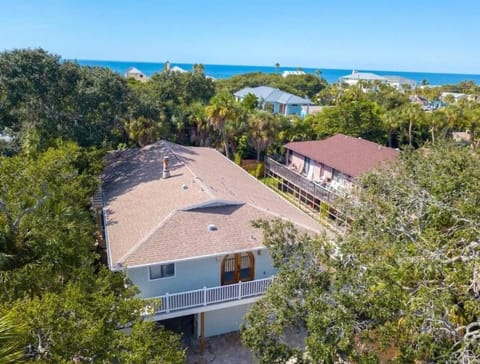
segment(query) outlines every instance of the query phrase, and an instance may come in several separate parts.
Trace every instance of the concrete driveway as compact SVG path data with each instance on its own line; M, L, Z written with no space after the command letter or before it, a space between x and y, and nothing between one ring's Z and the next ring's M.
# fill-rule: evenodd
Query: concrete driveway
M187 348L187 359L186 363L191 364L205 364L209 363L222 364L248 364L257 363L249 349L242 346L239 332L227 334L208 338L205 339L205 350L202 356L200 353L199 340L192 340L190 344Z

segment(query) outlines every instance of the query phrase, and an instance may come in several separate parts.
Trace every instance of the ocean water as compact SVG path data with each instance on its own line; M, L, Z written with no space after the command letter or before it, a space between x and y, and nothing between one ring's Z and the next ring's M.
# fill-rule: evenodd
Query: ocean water
M436 73L391 71L367 70L356 69L360 72L371 72L380 75L395 75L400 76L414 80L419 83L426 79L430 85L456 84L462 81L473 81L477 84L480 84L480 75L472 74ZM76 60L79 64L87 66L93 66L106 67L123 75L128 68L134 66L149 76L157 72L163 71L164 63L133 62L117 61L87 60ZM206 75L211 76L217 79L228 78L232 76L247 73L254 72L273 73L277 72L276 68L272 66L222 65L217 65L205 64L204 66ZM334 83L341 77L351 73L352 69L302 68L303 72L315 74L317 70L321 70L321 76L326 79L329 83ZM188 71L193 70L193 64L171 63L171 66L177 66ZM280 67L279 72L281 73L286 70L296 70L296 67Z

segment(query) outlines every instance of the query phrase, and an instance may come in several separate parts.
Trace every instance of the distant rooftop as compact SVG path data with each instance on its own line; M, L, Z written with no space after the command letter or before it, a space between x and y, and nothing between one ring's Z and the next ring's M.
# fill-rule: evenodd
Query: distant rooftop
M341 79L346 80L365 80L369 81L378 80L383 81L384 77L377 75L373 73L352 71L352 74L341 77Z
M352 177L358 177L380 166L385 163L391 162L396 160L398 155L398 151L394 149L386 147L370 141L341 134L336 135L323 140L296 142L287 143L284 147L306 157L335 169Z
M345 82L352 81L361 81L359 80L368 81L378 81L385 82L390 84L399 85L409 85L415 88L416 84L416 81L403 77L395 75L386 75L382 76L374 73L364 72L358 72L353 70L351 74L340 77L340 80Z
M124 75L127 78L133 78L140 81L144 82L148 80L148 77L141 71L138 68L134 67L129 67L126 71Z
M469 132L452 132L452 137L454 141L458 142L462 142L469 143L471 139L471 136Z
M143 72L141 72L138 68L134 67L130 67L126 70L126 74L143 74Z
M275 102L283 104L291 104L308 105L312 104L311 100L307 98L303 98L284 91L279 90L279 89L267 86L260 86L255 88L247 87L238 91L234 93L235 96L241 98L245 97L246 95L250 93L256 96L258 100L262 100L265 102Z
M170 68L171 73L172 72L186 73L189 71L187 71L182 68L178 66L174 66Z
M293 76L304 75L307 74L303 71L301 70L289 71L291 70L287 70L282 73L282 77Z

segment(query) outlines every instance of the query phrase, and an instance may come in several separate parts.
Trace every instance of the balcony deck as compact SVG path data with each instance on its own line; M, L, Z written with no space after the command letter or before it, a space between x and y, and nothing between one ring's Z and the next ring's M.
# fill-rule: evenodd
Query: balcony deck
M313 217L318 218L329 227L339 232L344 232L348 224L348 214L340 208L340 202L347 196L342 196L334 189L312 181L308 179L304 176L288 168L287 166L267 157L265 160L265 177L271 177L275 182L269 186L281 193L286 193L285 197L292 196L291 198L287 198Z
M228 285L212 287L209 288L205 287L201 289L164 295L155 297L147 298L157 300L152 307L148 308L149 313L145 316L149 316L156 320L162 320L191 314L195 313L208 311L256 301L266 292L272 281L273 277L272 277Z
M265 160L265 168L281 177L302 189L304 191L308 193L322 201L329 203L333 203L336 199L340 197L337 193L328 188L309 180L300 174L295 172L291 170L286 166L276 161L271 158L267 157Z

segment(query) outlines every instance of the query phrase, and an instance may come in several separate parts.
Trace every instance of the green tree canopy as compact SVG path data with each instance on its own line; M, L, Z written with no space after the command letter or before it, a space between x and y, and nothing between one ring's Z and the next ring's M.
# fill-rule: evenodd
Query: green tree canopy
M30 157L22 154L14 157L0 157L0 244L0 279L2 286L0 297L6 300L33 294L46 290L55 290L71 277L75 275L75 270L91 262L94 249L94 229L90 212L90 198L98 182L92 175L100 173L101 163L95 161L98 157L98 153L89 153L68 142L58 148L52 148L34 157Z
M246 87L269 86L303 97L307 97L311 98L327 86L327 82L323 79L311 74L299 75L291 75L284 77L278 73L268 74L257 72L233 76L227 79L220 79L216 81L216 87L218 91L226 91L232 93Z
M27 362L56 363L81 362L164 363L182 363L184 359L184 351L181 347L177 336L165 331L160 327L155 328L155 322L143 320L140 314L146 307L146 301L132 296L137 291L127 283L122 273L114 273L102 268L96 275L86 272L67 284L60 293L48 292L34 298L17 301L10 307L10 314L16 322L21 322L28 328L15 337L25 350L24 356Z
M319 138L323 138L329 136L340 133L356 137L360 137L383 144L386 142L386 131L382 119L383 109L376 103L368 100L362 95L360 99L346 100L342 101L336 106L324 108L323 110L315 115L316 133Z
M479 230L480 204L480 158L468 148L438 142L426 150L406 152L393 168L373 173L362 180L363 191L357 202L349 205L353 218L349 232L343 236L312 238L294 231L291 225L260 223L265 229L265 239L279 272L268 292L250 311L242 335L244 342L256 352L262 363L281 362L295 356L298 362L376 362L380 359L393 358L402 363L425 362L449 362L474 363L480 361L480 277L478 273L480 254ZM284 338L291 329L299 328L306 333L305 348L292 348Z
M153 322L143 320L141 315L147 308L148 302L134 297L137 291L125 278L124 273L113 273L100 264L96 250L100 236L96 233L90 199L98 186L98 176L102 168L101 152L83 149L70 142L57 141L57 146L45 151L0 158L0 299L0 316L9 318L0 321L0 362L21 350L24 361L65 363L79 361L102 362L183 363L184 353L180 347L177 336L155 327Z
M228 159L230 156L229 147L231 139L239 132L239 127L232 127L242 116L243 112L239 104L237 103L232 95L226 92L222 92L215 95L211 100L209 104L206 108L206 115L211 125L218 131L221 136L225 153Z
M149 82L144 83L134 94L135 101L130 104L132 115L134 119L143 116L157 123L162 125L160 136L167 139L185 144L190 143L194 137L191 133L195 126L190 123L191 119L192 105L197 104L201 104L206 105L215 92L215 87L213 81L205 76L198 64L194 73L166 71L153 75Z
M273 114L265 111L258 111L250 114L248 118L249 132L249 139L251 144L257 152L257 162L259 162L261 153L266 150L269 146L274 140L277 133L280 128L280 124Z
M15 133L17 141L21 142L26 135L33 130L38 136L38 148L44 150L58 137L74 141L83 146L100 146L104 143L114 143L121 127L120 121L126 109L126 102L128 94L128 88L124 79L106 68L82 67L75 63L61 60L58 56L52 55L41 49L6 51L0 54L0 123L0 131L7 127Z

